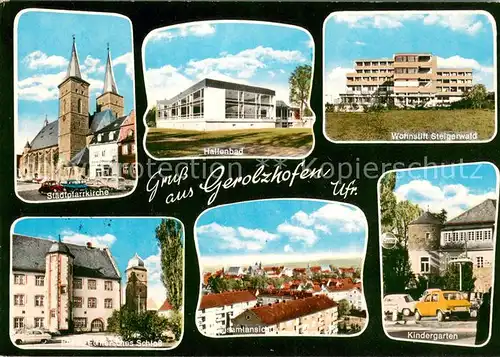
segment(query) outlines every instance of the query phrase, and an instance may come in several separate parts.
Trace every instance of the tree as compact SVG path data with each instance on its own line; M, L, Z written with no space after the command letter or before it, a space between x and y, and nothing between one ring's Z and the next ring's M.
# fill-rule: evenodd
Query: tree
M121 310L115 310L108 319L108 331L113 332L121 336L124 341L128 341L135 342L139 340L146 341L167 341L168 338L165 332L169 330L169 320L166 318L158 315L156 311L146 311L138 313L137 311L130 310L126 308L122 308Z
M301 65L296 67L292 73L289 78L290 94L289 98L290 102L299 105L300 109L300 119L303 120L304 108L307 104L309 97L311 85L312 77L312 67L309 65Z
M214 293L221 293L226 291L230 288L229 287L228 281L220 276L210 276L208 280L208 286L211 292Z
M413 277L407 248L398 241L394 247L390 249L384 249L383 252L383 265L382 263L383 272L384 294L404 293L406 289Z
M401 201L396 204L396 208L394 213L393 231L400 241L405 248L407 244L408 232L408 227L411 222L416 219L422 214L422 210L416 205L407 200L405 201Z
M394 225L394 214L396 207L396 197L393 191L394 191L396 183L396 172L389 172L382 176L379 191L380 189L381 224L383 228L387 229L391 229Z
M168 299L173 308L177 311L181 309L183 301L183 255L182 228L179 221L172 219L162 219L161 223L156 229L156 237L160 247L161 255L162 281L168 293Z
M447 211L444 209L443 209L439 212L441 213L430 213L442 223L440 224L444 224L447 220Z
M249 282L249 286L250 288L255 290L259 289L263 289L267 287L267 279L263 276L253 276L255 277L250 277Z
M486 88L485 85L481 84L475 84L471 89L471 90L466 93L465 99L470 101L471 103L472 108L482 108L486 102L487 101L488 93Z
M156 127L156 121L157 111L156 107L153 107L147 112L146 117L146 121L147 125L149 128L153 128Z
M473 267L471 263L465 264L461 263L457 263L451 264L449 263L447 267L446 271L443 277L443 285L444 289L451 290L460 290L460 265L462 265L462 291L466 292L470 292L474 290L475 284L476 279L473 274Z
M341 317L349 315L351 310L351 305L348 300L344 299L343 299L339 301L338 302L338 316Z

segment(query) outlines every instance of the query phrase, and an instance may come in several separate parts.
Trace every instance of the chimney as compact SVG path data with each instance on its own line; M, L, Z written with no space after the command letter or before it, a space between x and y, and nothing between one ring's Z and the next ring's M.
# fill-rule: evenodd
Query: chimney
M92 249L92 244L90 241L86 243L86 245L88 249Z

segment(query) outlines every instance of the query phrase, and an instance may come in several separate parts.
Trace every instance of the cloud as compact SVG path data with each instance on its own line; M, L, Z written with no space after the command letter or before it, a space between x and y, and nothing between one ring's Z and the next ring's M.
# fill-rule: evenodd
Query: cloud
M31 76L19 81L18 82L18 93L19 99L30 100L40 102L53 99L57 99L59 91L57 87L65 77L66 73L65 71L54 74L44 74Z
M176 95L183 90L194 84L194 81L181 73L178 68L167 64L159 68L154 68L146 70L145 79L149 106L155 104L157 100L167 99Z
M351 28L366 28L393 29L403 27L405 21L421 21L423 25L428 26L434 25L446 28L452 31L459 32L469 35L475 35L482 29L484 25L477 15L454 11L439 11L426 14L408 13L401 12L365 14L360 15L359 13L349 12L338 13L333 16L335 22L340 23L344 23Z
M258 70L266 68L266 61L283 63L304 62L305 58L299 50L276 50L270 47L259 46L254 48L241 51L235 54L225 54L218 57L206 58L199 60L190 60L187 64L185 71L186 74L198 78L206 78L210 72L218 72L241 78L247 79L253 77Z
M344 205L331 203L333 204L328 204L309 214L302 211L295 213L292 217L293 220L305 226L313 227L315 229L324 233L330 233L329 225L335 225L340 226L340 231L349 233L356 232L360 232L366 229L366 220L364 215L361 210Z
M215 27L209 23L205 22L205 23L196 24L192 25L182 25L171 27L167 29L154 31L149 37L149 40L154 42L163 40L170 41L175 38L180 37L194 36L199 37L203 37L213 35L216 31Z
M286 253L290 253L294 252L293 248L288 244L284 246L284 252Z
M269 76L272 78L274 78L276 75L277 74L273 71L268 71Z
M61 56L52 55L50 56L39 50L37 50L25 56L21 63L25 64L29 69L35 70L47 68L59 68L64 67L68 65L68 60Z
M101 235L91 235L74 232L70 230L65 230L60 233L62 241L66 243L70 243L78 245L86 245L89 241L95 247L109 247L115 242L117 238L113 235L108 233Z
M365 42L359 41L355 41L354 44L360 46L365 46L366 44Z
M81 70L87 73L87 74L98 73L104 73L104 69L105 69L104 65L101 65L101 63L100 59L94 58L92 56L88 55L81 66Z
M118 57L113 60L113 67L115 67L121 65L125 65L125 69L126 73L129 77L129 78L134 79L134 60L132 52L128 52Z
M159 308L166 299L167 293L166 289L162 282L161 251L159 249L157 254L149 256L144 259L144 264L148 271L148 298L152 298Z
M433 212L438 212L442 209L446 210L448 214L448 219L454 218L468 209L482 202L486 199L491 198L496 199L497 194L493 191L483 192L473 192L467 187L461 184L456 184L440 186L433 185L430 181L421 179L416 179L400 186L395 190L395 194L398 201L408 200L424 209L428 209Z
M325 95L325 101L331 103L336 99L340 97L340 93L345 93L346 89L346 82L347 84L346 74L350 72L354 72L354 69L350 68L340 67L336 67L326 74Z
M224 249L255 251L263 249L268 241L277 239L280 236L260 229L250 229L243 227L237 227L237 228L221 225L215 222L209 224L197 227L197 235L209 237L211 239L218 240L219 248Z
M298 241L303 243L308 246L313 246L319 238L318 237L313 230L306 228L294 225L284 222L277 227L277 231L282 234L288 236L291 241Z

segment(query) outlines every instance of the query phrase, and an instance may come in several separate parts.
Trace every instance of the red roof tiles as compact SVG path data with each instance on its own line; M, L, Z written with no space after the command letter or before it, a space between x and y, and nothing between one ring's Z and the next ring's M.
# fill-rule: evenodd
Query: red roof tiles
M202 296L199 308L199 310L210 308L214 308L219 307L230 305L237 303L247 302L256 300L256 296L250 292L245 290L240 291L230 291L217 294L209 294Z
M318 295L318 296L278 303L252 308L251 311L255 313L261 321L263 323L267 325L272 325L287 321L311 314L337 306L338 304L324 295Z
M163 304L158 310L159 311L168 311L173 309L173 308L169 302L168 299L166 299Z

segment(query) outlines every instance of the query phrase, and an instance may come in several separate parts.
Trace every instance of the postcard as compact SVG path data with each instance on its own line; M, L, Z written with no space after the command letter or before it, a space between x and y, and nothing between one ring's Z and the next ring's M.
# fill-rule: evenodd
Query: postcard
M368 143L383 142L389 143L400 142L428 143L433 142L489 142L496 136L496 22L489 12L446 10L448 11L393 11L335 12L328 17L324 24L324 133L329 140L336 142Z
M404 341L471 346L483 346L489 341L491 330L496 240L498 185L498 169L489 162L476 163L390 171L379 180L379 190L381 261L382 302L385 333L391 338Z
M202 286L196 317L196 322L200 333L210 337L267 336L357 336L365 329L368 317L363 286L363 263L365 256L367 237L367 225L365 216L359 208L345 203L305 199L277 199L245 202L215 207L205 211L198 217L195 228L195 236L199 260Z
M314 44L312 37L306 30L296 26L254 21L204 21L183 24L157 29L148 34L143 44L143 64L148 102L148 111L144 117L147 133L144 141L146 152L155 159L173 159L211 157L270 157L293 158L305 157L313 148L313 131L314 115L309 105L313 74Z
M136 125L132 25L129 19L118 14L28 9L20 12L16 17L14 34L15 128L15 176L17 197L26 202L39 202L119 197L130 194L134 189L137 182L136 165Z
M20 349L31 349L171 349L179 344L183 334L184 238L184 228L181 222L173 218L147 217L95 217L91 218L63 217L27 217L15 221L11 228L10 321L10 339ZM135 240L139 231L143 240Z

